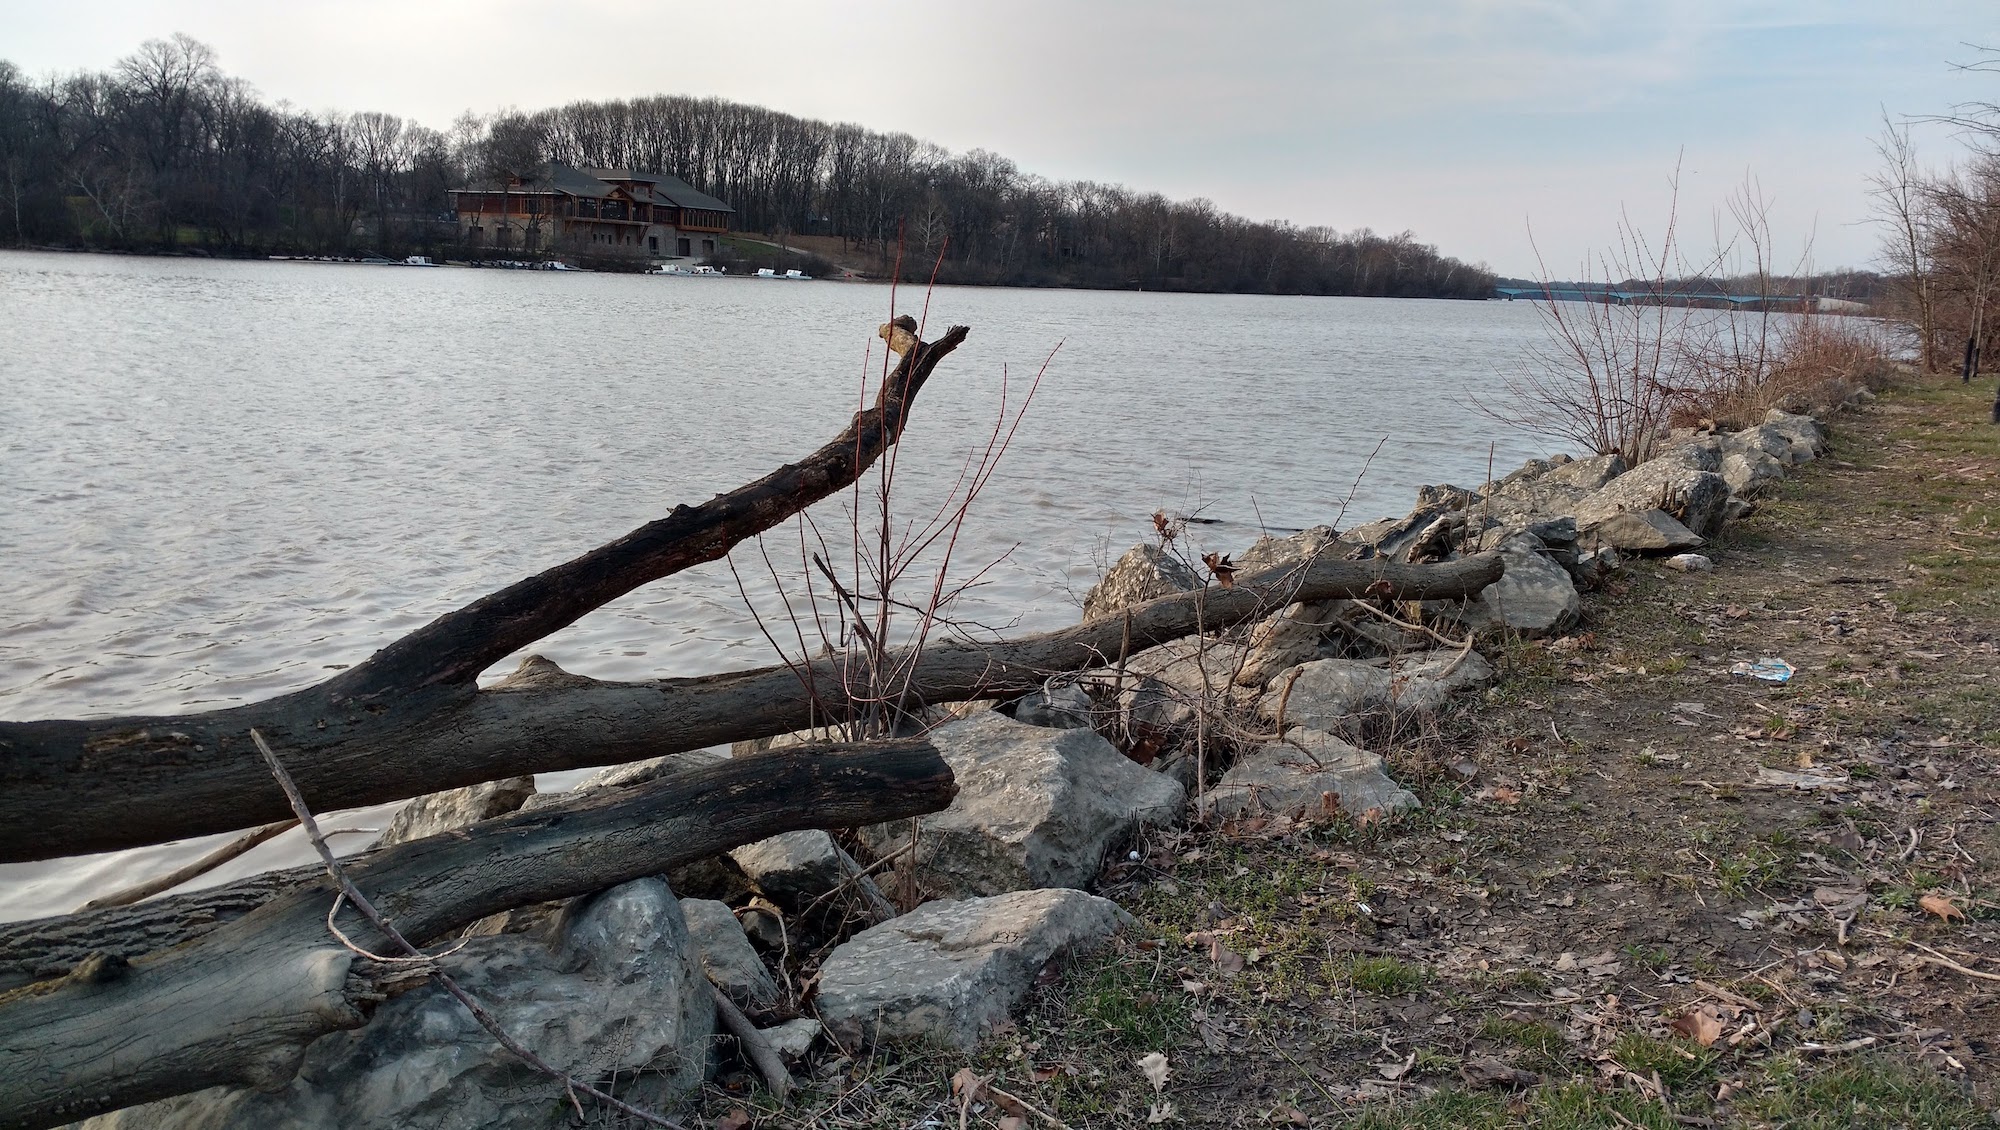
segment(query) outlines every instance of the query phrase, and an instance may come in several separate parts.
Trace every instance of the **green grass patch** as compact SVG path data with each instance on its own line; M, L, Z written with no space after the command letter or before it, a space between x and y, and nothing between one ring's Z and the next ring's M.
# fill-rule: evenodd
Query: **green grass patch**
M1069 1021L1080 1026L1082 1035L1128 1048L1152 1051L1171 1046L1188 1031L1189 1008L1187 995L1175 984L1152 985L1153 961L1135 961L1133 955L1100 954L1081 959L1069 969L1061 993Z
M1898 1130L1960 1130L1995 1125L1991 1112L1984 1111L1965 1090L1929 1069L1864 1056L1812 1071L1790 1056L1765 1062L1761 1080L1749 1087L1738 1102L1738 1110L1759 1125L1780 1126L1790 1130L1871 1130L1894 1127Z
M1688 1040L1655 1038L1639 1033L1626 1033L1612 1047L1612 1056L1628 1070L1643 1076L1657 1073L1661 1081L1671 1088L1677 1088L1700 1078L1707 1074L1719 1056L1717 1052Z
M1429 972L1422 967L1387 956L1353 957L1340 974L1341 980L1358 991L1381 996L1399 996L1413 992L1423 987L1429 979Z

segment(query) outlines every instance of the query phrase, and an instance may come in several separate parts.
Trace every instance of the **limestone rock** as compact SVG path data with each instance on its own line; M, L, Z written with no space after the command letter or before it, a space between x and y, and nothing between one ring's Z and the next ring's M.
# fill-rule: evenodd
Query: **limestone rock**
M821 967L817 1003L821 1022L845 1047L895 1040L933 1039L970 1051L986 1033L1007 1020L1026 997L1042 967L1059 954L1088 950L1101 944L1131 919L1112 902L1077 890L1047 889L1014 892L985 898L927 903L906 915L866 930L834 950Z
M1247 642L1248 652L1233 679L1238 686L1261 687L1282 671L1317 657L1321 641L1338 616L1336 600L1294 604L1253 626Z
M1358 735L1366 724L1391 717L1436 712L1455 692L1485 685L1493 677L1492 667L1476 652L1438 651L1391 668L1384 664L1330 658L1302 665L1285 701L1285 722L1330 733ZM1275 720L1279 695L1271 695L1260 705L1259 713Z
M775 836L730 850L727 855L740 867L752 886L787 914L803 914L825 894L846 882L850 893L872 917L879 919L893 916L893 908L870 876L862 875L860 866L823 830L802 830ZM820 904L825 910L833 900Z
M1481 506L1487 514L1502 518L1567 514L1585 497L1625 473L1627 465L1621 456L1610 454L1560 464L1541 474L1498 484L1488 492Z
M1619 513L1659 509L1675 517L1693 533L1706 539L1720 528L1730 488L1721 475L1670 461L1653 461L1626 473L1578 503L1573 512L1580 530L1587 532Z
M810 1017L802 1017L762 1030L762 1034L775 1051L788 1060L798 1060L806 1055L823 1030L821 1023Z
M1660 450L1648 461L1648 465L1656 463L1692 471L1719 472L1723 448L1722 441L1712 435L1703 435L1672 444Z
M1588 492L1599 489L1627 472L1628 464L1622 456L1612 453L1575 460L1557 467L1539 480L1542 485L1560 487Z
M1499 546L1505 568L1501 579L1483 590L1477 598L1467 603L1466 626L1483 633L1510 632L1532 637L1560 634L1579 622L1582 604L1569 571L1543 554L1543 542L1529 534L1512 537Z
M681 904L691 939L699 952L701 962L710 981L746 1011L765 1011L779 1002L779 988L753 947L731 908L726 903L704 899L684 899Z
M1081 687L1071 683L1046 686L1018 700L1014 705L1013 716L1016 721L1041 727L1071 729L1091 727L1096 708L1090 697Z
M521 776L428 794L412 799L396 812L377 841L376 847L385 847L467 827L480 821L518 810L536 793L533 776Z
M1787 466L1803 461L1811 455L1794 459L1792 437L1784 430L1768 423L1724 436L1722 442L1724 454L1760 452Z
M1308 728L1288 731L1288 741L1264 745L1241 756L1204 798L1204 813L1211 821L1265 814L1283 820L1316 821L1337 810L1358 818L1370 813L1389 814L1419 806L1417 799L1386 776L1381 758L1322 731Z
M953 896L997 894L1029 887L1083 887L1095 877L1108 850L1122 842L1141 825L1172 826L1180 819L1185 794L1180 784L1134 763L1096 733L1085 729L1056 730L1025 725L998 714L987 714L938 728L930 737L957 778L958 794L947 810L920 817L916 870L924 889ZM863 842L880 855L908 843L909 822L895 821L862 830Z
M1594 525L1586 539L1595 547L1610 547L1628 553L1670 553L1691 550L1706 544L1706 539L1695 534L1671 516L1657 509L1617 512Z
M673 1108L701 1083L708 1073L714 1018L712 989L692 953L685 922L671 891L657 879L641 879L603 892L569 917L559 952L537 940L516 935L476 938L438 963L495 1015L511 1034L560 1069L652 1109ZM385 1001L363 1029L330 1033L308 1047L300 1073L282 1090L269 1094L246 1088L214 1088L119 1111L80 1124L93 1130L556 1130L570 1125L571 1109L557 1085L525 1068L489 1036L455 999L434 983Z
M1283 538L1263 536L1237 557L1236 562L1242 573L1249 574L1280 565L1296 567L1322 557L1343 558L1358 545L1341 538L1331 526L1319 525Z
M1828 435L1824 426L1811 416L1790 413L1774 408L1767 412L1764 423L1787 437L1793 444L1793 457L1789 462L1805 462L1824 452L1828 442Z
M1354 527L1347 531L1342 539L1360 544L1372 545L1380 556L1400 558L1437 521L1449 512L1443 506L1421 505L1402 518L1386 518L1376 522Z
M1145 543L1134 547L1116 562L1086 597L1083 608L1084 620L1092 620L1117 613L1128 607L1159 597L1202 588L1202 582L1188 566L1156 545Z
M1246 661L1242 643L1198 637L1184 637L1143 651L1129 658L1117 706L1129 725L1168 730L1191 725L1202 710L1215 714L1255 697L1255 691L1238 688L1234 680ZM1118 681L1101 671L1093 674L1093 680L1099 684Z
M1735 451L1724 456L1721 465L1721 473L1732 494L1742 498L1751 498L1763 495L1785 477L1784 463L1763 451L1754 448L1747 451Z

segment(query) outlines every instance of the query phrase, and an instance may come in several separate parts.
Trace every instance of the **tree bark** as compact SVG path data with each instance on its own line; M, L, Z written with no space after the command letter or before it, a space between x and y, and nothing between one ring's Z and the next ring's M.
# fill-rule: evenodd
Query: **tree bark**
M13 742L0 801L0 860L33 859L145 844L283 819L291 811L246 736L253 723L281 747L306 797L319 811L374 804L510 776L621 763L824 724L823 703L840 701L841 676L835 660L695 678L623 683L590 681L532 657L515 676L488 691L410 693L379 717L352 705L320 715L284 701L190 716L0 725L0 742ZM1501 559L1491 553L1433 565L1322 559L1303 569L1280 567L1218 587L1158 599L1133 608L1130 646L1134 651L1194 633L1228 627L1298 601L1376 595L1399 600L1469 597L1501 577ZM1068 629L986 644L948 643L927 648L916 663L911 695L931 703L1027 693L1053 674L1104 664L1120 652L1126 620L1114 616Z
M125 963L125 953L87 961L61 980L32 984L0 996L0 1128L49 1126L160 1098L222 1084L280 1086L294 1075L306 1044L329 1031L360 1026L384 995L414 986L408 966L380 966L337 944L326 929L333 885L325 874L180 947ZM432 939L507 908L590 893L786 831L849 826L931 813L948 805L955 791L950 771L935 748L922 740L859 746L796 747L714 765L624 789L595 790L553 807L504 816L455 832L398 845L347 864L348 876L407 937ZM343 912L341 928L363 949L384 953L389 943L350 908Z

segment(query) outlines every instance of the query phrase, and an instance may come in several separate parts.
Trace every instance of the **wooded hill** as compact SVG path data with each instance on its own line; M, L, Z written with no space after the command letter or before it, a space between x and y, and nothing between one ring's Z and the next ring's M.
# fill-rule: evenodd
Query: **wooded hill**
M734 205L741 231L833 236L889 265L901 241L906 277L926 278L941 251L944 282L1413 297L1488 298L1494 276L1449 257L1407 232L1391 235L1246 220L1203 200L1177 201L1115 185L1049 181L987 151L958 154L912 136L808 119L734 102L667 95L460 119L445 133L387 113L308 113L266 103L243 81L224 74L207 46L182 35L149 42L109 70L35 79L0 60L0 238L8 243L139 250L200 249L219 254L451 253L459 234L450 220L449 188L553 159L579 166L635 168L670 172Z

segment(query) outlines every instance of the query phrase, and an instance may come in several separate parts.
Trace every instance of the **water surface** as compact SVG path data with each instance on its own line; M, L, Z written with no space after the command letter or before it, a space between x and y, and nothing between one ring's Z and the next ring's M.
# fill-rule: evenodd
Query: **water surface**
M0 719L204 710L308 686L439 614L806 453L837 434L880 372L887 286L0 252ZM1156 508L1217 520L1194 528L1199 550L1240 551L1259 534L1336 520L1344 526L1405 510L1418 483L1474 483L1546 450L1545 442L1497 428L1476 409L1541 330L1531 304L948 288L929 295L904 288L900 309L973 332L922 393L896 468L897 524L929 517L993 430L1003 387L1014 404L1046 362L1039 390L952 553L961 578L992 564L954 612L965 620L1012 632L1067 625L1100 564L1147 535ZM534 647L572 671L616 680L766 665L776 658L720 562L647 586ZM131 882L212 840L86 860L0 867L0 919L68 910L92 884ZM766 614L777 613L779 588L799 596L800 534L792 527L766 540L780 583L757 553L736 554L737 573ZM813 511L831 557L852 563L852 497L840 496ZM305 858L287 837L214 877Z

